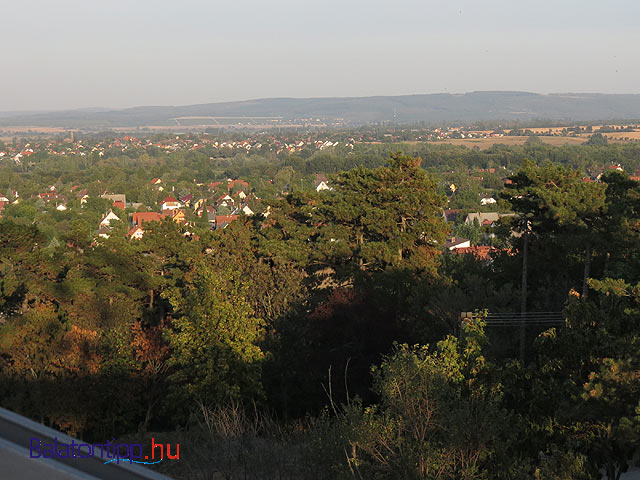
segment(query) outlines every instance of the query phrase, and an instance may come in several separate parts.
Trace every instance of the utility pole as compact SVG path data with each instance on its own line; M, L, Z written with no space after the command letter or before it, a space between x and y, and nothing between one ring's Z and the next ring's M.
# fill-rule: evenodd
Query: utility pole
M520 334L520 363L524 366L526 358L525 346L526 342L526 324L527 302L527 271L528 259L529 223L527 219L525 226L525 231L523 237L523 253L522 276L521 299L521 311Z

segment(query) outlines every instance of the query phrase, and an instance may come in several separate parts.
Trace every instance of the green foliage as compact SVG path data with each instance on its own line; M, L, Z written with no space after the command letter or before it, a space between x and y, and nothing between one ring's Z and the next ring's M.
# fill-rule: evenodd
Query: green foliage
M601 133L597 132L597 133L592 134L589 138L586 143L586 145L600 146L607 145L608 143L607 137L605 136Z
M0 163L0 191L20 190L20 203L6 204L0 224L0 403L64 431L99 440L124 433L153 430L180 430L192 439L213 438L235 458L226 471L230 477L264 462L275 475L292 476L283 449L292 448L297 478L598 478L601 470L613 479L637 459L640 440L639 379L640 185L623 172L610 171L597 182L585 181L613 163L634 171L640 147L622 144L551 147L532 138L522 148L497 145L485 150L419 143L404 146L409 156L391 153L397 145L361 143L319 151L307 146L294 154L212 147L167 153L157 148L110 148L103 154L51 156L40 151L21 166ZM211 232L205 215L187 227L168 221L146 224L142 240L127 240L129 207L112 226L110 239L96 238L96 225L112 204L100 196L106 191L122 193L153 211L169 191L213 201L226 192L226 183L209 192L208 182L228 177L249 179L253 193L251 208L263 214L236 220L225 229ZM566 324L546 331L547 326L528 326L526 341L536 345L525 366L515 361L515 333L511 327L466 322L458 339L460 311L518 312L524 239L510 230L528 234L529 311L565 311ZM511 180L494 209L516 213L489 231L478 225L456 225L452 233L482 244L488 232L499 236L494 245L510 247L480 259L470 255L441 255L449 229L442 219L442 208L478 208L481 195L497 196L507 175ZM224 418L241 430L238 435L194 428L189 422L198 403L210 418ZM277 431L246 427L265 410L278 412ZM68 200L66 212L37 195L52 185ZM330 174L330 191L316 192L312 187L315 173ZM89 190L89 201L82 207L71 188L77 186ZM164 192L149 184L151 177L163 177ZM285 459L277 468L268 451ZM260 449L274 438L273 450Z
M373 387L380 400L379 404L364 409L359 416L355 413L359 408L358 404L348 407L343 421L348 427L348 441L351 447L349 459L350 466L366 478L444 478L488 478L488 469L499 469L501 438L509 421L508 414L500 409L496 393L485 390L479 377L486 368L482 354L483 328L480 324L467 324L463 343L452 337L442 340L434 352L426 347L398 345L392 354L385 357L381 365L373 369Z
M175 312L171 330L166 336L172 351L170 364L173 369L172 380L189 398L196 399L205 404L214 404L223 401L251 398L260 393L260 363L264 356L257 343L262 331L262 322L252 316L252 312L245 299L249 286L236 271L230 269L216 270L203 261L193 267L186 277L186 285L181 289L168 290L166 294Z

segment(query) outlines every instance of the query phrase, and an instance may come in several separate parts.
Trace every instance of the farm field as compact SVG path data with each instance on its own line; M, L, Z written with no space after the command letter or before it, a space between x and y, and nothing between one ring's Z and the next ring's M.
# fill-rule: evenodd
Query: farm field
M502 137L498 137L471 139L451 139L441 140L436 143L444 143L454 145L465 146L470 148L477 147L481 149L489 148L496 144L513 145L523 145L529 138L529 136L506 136ZM587 139L580 137L566 137L544 136L540 136L539 139L544 143L556 146L565 145L578 145L584 143Z

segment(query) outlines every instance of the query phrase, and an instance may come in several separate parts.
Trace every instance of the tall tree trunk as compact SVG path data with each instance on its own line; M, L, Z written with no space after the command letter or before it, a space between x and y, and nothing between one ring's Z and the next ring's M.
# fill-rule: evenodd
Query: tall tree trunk
M520 341L520 361L524 367L526 357L525 353L526 333L527 294L527 277L528 255L528 245L529 241L528 236L528 224L527 229L524 234L523 239L523 252L522 275L521 302Z
M591 244L592 243L588 242L586 248L584 269L582 291L582 299L586 301L588 294L588 279L590 272L591 258L592 254L591 249Z

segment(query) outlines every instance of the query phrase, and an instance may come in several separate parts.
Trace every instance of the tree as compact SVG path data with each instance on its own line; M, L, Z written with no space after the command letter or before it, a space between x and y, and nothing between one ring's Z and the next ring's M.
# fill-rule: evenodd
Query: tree
M174 310L174 316L167 337L171 350L170 362L172 381L182 395L191 400L197 400L207 404L218 404L224 401L250 399L260 395L261 391L260 376L260 363L264 356L257 343L262 333L262 321L254 317L245 299L248 286L236 270L230 269L216 270L202 260L193 266L185 278L187 283L184 287L167 290L164 294L169 300Z
M579 171L549 163L539 167L529 160L518 173L511 177L511 181L502 197L509 201L517 216L515 228L522 233L526 241L546 242L559 250L566 249L570 251L580 249L584 252L582 287L583 294L586 298L588 292L587 279L589 277L593 247L598 243L601 217L605 206L605 185L597 183L584 183Z
M487 478L488 471L502 472L509 463L499 465L506 458L501 451L507 443L503 441L510 436L510 415L499 407L499 393L484 389L480 378L488 368L482 353L482 346L485 341L482 322L466 324L462 342L450 336L440 342L435 350L425 346L397 345L393 353L384 357L380 366L373 368L374 390L380 399L379 403L361 410L358 401L346 408L343 420L350 449L345 449L350 465L366 478L429 479L466 479Z
M591 285L596 295L591 301L582 301L576 296L570 297L566 311L567 321L564 327L549 330L538 340L538 349L541 355L537 384L549 392L535 395L538 411L543 413L542 423L549 424L549 418L553 419L555 439L586 458L586 469L596 475L603 468L609 480L617 480L640 452L640 355L637 348L637 339L640 334L640 304L639 285L632 286L621 280L606 279L602 281L590 280Z
M323 201L320 208L321 219L327 226L319 233L325 245L335 243L341 253L340 257L334 256L333 261L356 269L370 271L383 270L387 267L434 269L436 256L440 253L448 228L442 218L441 211L445 203L444 197L438 194L435 182L420 166L420 160L400 154L393 154L387 166L374 169L359 168L339 174L335 180L335 191Z
M602 133L597 132L593 134L589 137L589 139L585 143L586 145L595 146L606 146L608 143L607 137L602 134Z

